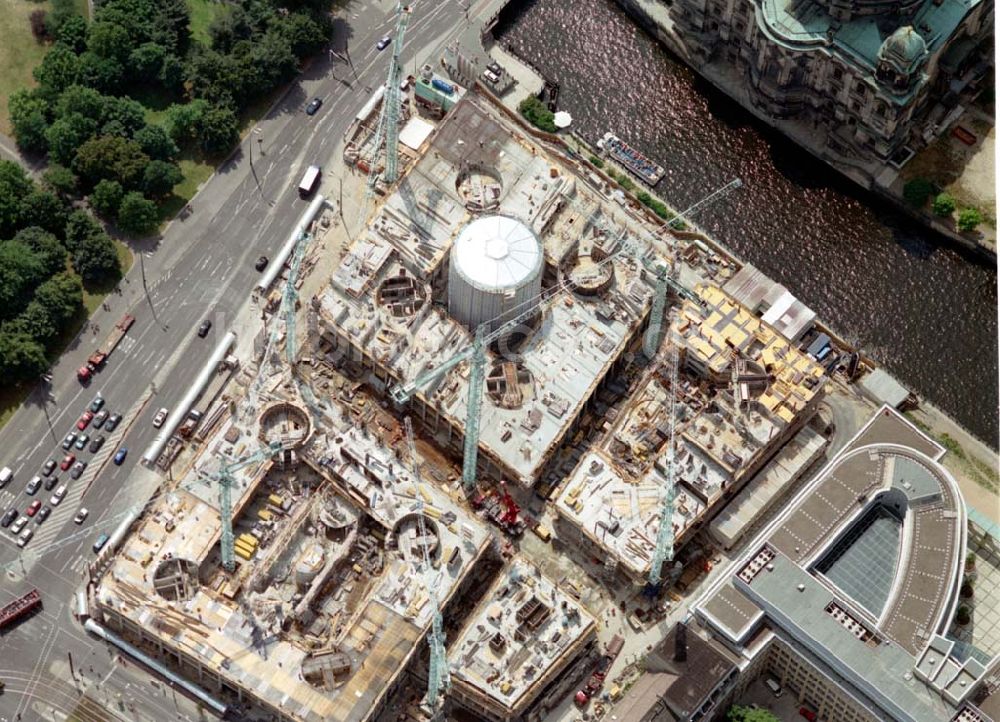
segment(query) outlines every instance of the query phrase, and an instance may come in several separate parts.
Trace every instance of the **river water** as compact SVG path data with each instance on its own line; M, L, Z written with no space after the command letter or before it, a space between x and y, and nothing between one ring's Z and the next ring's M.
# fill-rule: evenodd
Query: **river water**
M497 27L498 39L560 84L559 106L573 115L575 129L592 143L610 130L667 168L668 173L655 190L674 207L684 208L738 175L745 186L694 218L707 232L791 290L842 336L858 344L913 390L940 407L982 439L997 447L997 282L995 268L954 251L945 239L913 222L849 182L764 125L698 77L646 34L611 0L521 0Z

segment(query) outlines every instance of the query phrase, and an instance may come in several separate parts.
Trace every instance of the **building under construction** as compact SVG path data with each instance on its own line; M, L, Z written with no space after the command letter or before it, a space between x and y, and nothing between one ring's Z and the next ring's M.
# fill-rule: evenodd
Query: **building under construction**
M653 368L602 441L586 453L553 498L563 531L584 543L612 569L640 585L649 577L664 507L662 490L674 482L675 495L672 510L672 545L678 549L724 507L802 427L815 412L825 378L819 365L714 285L698 285L693 299L685 300L669 327L668 341L687 373L678 376L677 388L671 388L661 366ZM813 445L799 464L803 469L815 460L823 445ZM670 419L667 400L674 394L674 416ZM668 446L673 424L675 449Z

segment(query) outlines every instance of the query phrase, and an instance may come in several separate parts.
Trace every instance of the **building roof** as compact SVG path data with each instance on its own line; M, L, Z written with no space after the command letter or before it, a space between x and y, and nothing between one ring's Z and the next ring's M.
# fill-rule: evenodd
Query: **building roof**
M492 291L498 291L517 288L540 273L543 263L543 257L541 245L535 233L522 222L512 217L501 215L488 215L477 218L465 226L455 240L451 251L453 268L457 271L475 288Z
M918 722L949 719L958 702L950 703L913 676L919 659L936 634L945 633L956 607L964 560L966 530L965 507L953 477L937 462L943 450L889 407L883 407L749 548L749 553L734 565L734 574L714 585L696 604L696 612L712 629L740 647L765 618L783 636L817 656L878 708L901 720ZM870 520L878 509L902 519L877 527Z

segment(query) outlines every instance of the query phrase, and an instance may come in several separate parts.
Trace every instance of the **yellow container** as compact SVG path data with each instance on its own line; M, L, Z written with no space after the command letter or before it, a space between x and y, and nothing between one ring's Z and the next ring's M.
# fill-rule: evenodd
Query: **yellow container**
M257 513L258 518L263 521L271 521L273 518L273 513L265 509L260 509Z
M250 560L253 555L253 551L249 550L244 547L239 545L235 545L234 548L235 554L245 560Z
M546 526L542 524L538 524L533 528L534 533L544 542L549 542L551 539L551 532Z
M244 542L248 546L255 549L259 542L255 537L248 533L242 533L238 538L238 540Z
M283 499L279 496L275 494L270 494L268 498L268 502L275 506L280 508L283 503Z

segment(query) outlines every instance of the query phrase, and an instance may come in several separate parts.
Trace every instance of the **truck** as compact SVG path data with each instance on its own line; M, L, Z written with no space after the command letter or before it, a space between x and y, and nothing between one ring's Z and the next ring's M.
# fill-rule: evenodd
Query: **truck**
M135 321L135 316L126 313L115 326L103 344L88 358L87 363L78 370L77 375L79 381L84 384L90 381L94 373L103 367L107 359L124 337Z
M34 589L15 599L0 609L0 629L7 627L26 615L30 613L42 604L41 596L37 589Z

